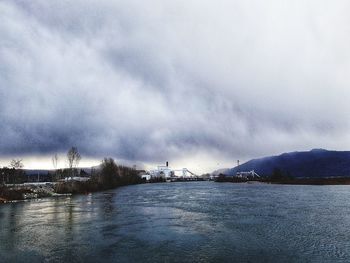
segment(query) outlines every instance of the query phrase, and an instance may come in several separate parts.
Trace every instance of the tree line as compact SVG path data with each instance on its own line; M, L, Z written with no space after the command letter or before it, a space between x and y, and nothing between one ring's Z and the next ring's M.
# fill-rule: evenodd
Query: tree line
M124 166L117 165L113 158L105 158L102 162L99 168L92 171L91 175L90 180L86 181L68 181L59 183L55 185L55 191L58 193L85 193L116 188L116 187L121 186L127 185L138 184L145 182L139 175L136 169Z
M77 147L71 147L66 154L66 160L69 168L58 169L59 158L56 153L52 158L52 164L55 169L51 171L46 175L39 175L36 177L35 175L27 176L23 168L24 166L22 160L18 159L13 159L8 167L4 167L0 169L0 179L2 179L1 184L18 184L26 182L41 181L41 180L55 182L60 182L56 187L57 192L88 192L113 188L118 186L141 183L144 182L136 170L137 169L115 164L117 163L111 158L104 158L102 161L100 166L96 168L91 168L90 174L81 169L79 171L78 167L81 157ZM85 182L77 182L73 179L77 176L89 177L89 180Z

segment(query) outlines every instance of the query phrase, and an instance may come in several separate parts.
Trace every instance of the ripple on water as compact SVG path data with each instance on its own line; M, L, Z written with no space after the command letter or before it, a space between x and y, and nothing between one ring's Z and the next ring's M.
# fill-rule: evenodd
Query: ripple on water
M123 187L112 191L64 198L54 198L22 203L0 205L0 261L32 262L69 262L119 262L303 262L314 262L347 261L350 257L350 187L340 186L329 186L325 187L252 184L223 184L208 182L192 183L152 184Z

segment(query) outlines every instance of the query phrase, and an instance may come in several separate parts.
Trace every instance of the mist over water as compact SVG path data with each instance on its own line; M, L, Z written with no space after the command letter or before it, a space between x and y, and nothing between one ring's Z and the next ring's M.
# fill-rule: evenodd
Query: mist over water
M0 262L234 262L324 262L335 261L346 262L350 257L350 186L298 186L255 184L224 184L209 182L151 184L130 186L99 193L62 198L55 198L1 205L0 210Z

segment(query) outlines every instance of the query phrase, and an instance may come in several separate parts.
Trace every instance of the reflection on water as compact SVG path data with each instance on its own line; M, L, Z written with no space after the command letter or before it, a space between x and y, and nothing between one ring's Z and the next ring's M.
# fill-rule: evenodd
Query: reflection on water
M252 184L223 184L208 182L151 184L125 187L105 192L71 197L46 199L34 201L0 205L0 262L199 262L230 262L234 261L253 262L310 262L347 261L350 257L350 186L295 186Z

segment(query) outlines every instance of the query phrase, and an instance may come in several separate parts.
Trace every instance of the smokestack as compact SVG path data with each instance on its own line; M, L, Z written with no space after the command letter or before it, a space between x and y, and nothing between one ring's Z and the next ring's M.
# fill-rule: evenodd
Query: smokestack
M168 161L166 161L166 167L168 167Z

